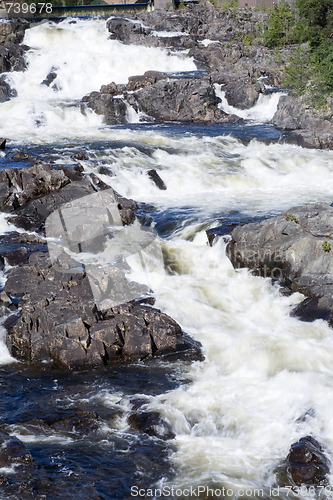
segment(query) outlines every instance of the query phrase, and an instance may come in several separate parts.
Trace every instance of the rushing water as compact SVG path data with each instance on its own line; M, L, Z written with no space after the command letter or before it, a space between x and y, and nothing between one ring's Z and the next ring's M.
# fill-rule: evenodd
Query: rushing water
M81 163L87 172L96 172L101 164L110 169L110 175L99 176L123 195L140 201L140 216L152 219L161 240L166 267L156 262L156 305L179 322L184 330L202 343L206 360L189 365L154 363L150 365L137 364L103 372L60 373L47 365L38 370L13 362L2 340L0 346L1 418L6 430L24 441L42 470L34 498L48 499L131 498L130 487L146 488L146 498L152 497L147 488L180 488L175 498L186 498L187 489L208 486L218 491L225 487L225 498L270 498L270 488L277 485L275 471L287 454L291 443L309 433L333 451L333 338L331 330L323 320L305 324L290 316L291 307L302 300L300 293L285 297L268 279L253 276L245 269L235 271L225 254L225 242L221 239L212 248L207 245L206 230L222 223L237 223L273 215L298 204L333 201L333 152L308 150L279 142L279 132L269 125L260 125L257 121L266 121L273 112L278 97L275 93L246 117L257 120L243 125L225 126L131 124L115 127L105 127L100 118L77 102L83 95L111 81L125 82L130 74L138 74L151 69L170 71L195 70L195 64L183 54L168 55L164 50L130 47L107 39L104 20L87 20L74 23L44 24L27 31L24 42L32 48L28 54L29 67L26 72L9 74L8 79L19 93L15 99L0 105L0 135L9 137L8 153L20 150L70 165L73 152L82 151L89 157ZM131 431L125 418L130 408L130 395L147 395L147 407L158 411L173 427L176 437L169 446L157 439ZM67 416L72 408L98 411L102 422L99 432L92 437L71 433L43 431L21 423L36 418L50 420ZM147 175L147 170L156 169L168 188L160 192ZM40 85L51 70L57 73L57 90ZM289 489L281 488L279 498L290 498ZM1 232L11 230L2 215ZM213 497L206 491L199 494L201 499ZM0 167L6 166L6 157L1 155Z

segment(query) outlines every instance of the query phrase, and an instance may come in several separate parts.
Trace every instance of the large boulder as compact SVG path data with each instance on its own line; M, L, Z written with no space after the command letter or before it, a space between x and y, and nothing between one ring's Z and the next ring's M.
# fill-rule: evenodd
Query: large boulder
M85 273L61 274L52 267L48 255L36 253L30 257L28 265L17 267L12 270L5 285L5 291L9 297L23 297L21 304L22 310L16 324L9 326L8 345L13 355L18 359L36 362L52 360L58 365L68 368L83 368L93 366L102 366L127 361L142 360L147 358L176 356L187 359L202 359L199 347L184 336L179 325L168 316L153 308L136 302L132 302L113 307L102 312L97 310L88 277Z
M233 106L240 109L246 109L250 108L254 105L257 100L259 96L258 88L253 85L246 84L243 82L234 82L226 85L223 89L229 105Z
M220 100L216 95L212 81L208 78L166 78L166 74L154 72L147 72L143 75L130 78L122 98L114 96L115 89L114 84L103 86L99 92L94 92L82 98L96 113L104 116L104 121L108 124L123 123L127 121L127 103L137 111L141 111L158 121L208 122L219 123L234 123L241 120L234 115L228 115L218 108Z
M293 484L297 486L305 485L310 486L325 486L329 485L327 476L330 472L330 463L328 459L324 454L324 450L321 444L311 436L302 437L298 442L292 444L286 462L287 472Z
M154 84L146 87L135 92L129 97L134 98L140 110L159 121L172 121L195 122L193 121L220 123L234 123L241 120L233 115L228 115L218 108L220 100L216 95L212 83L208 80L195 78L189 79L179 79L161 80Z
M66 240L71 251L77 254L76 260L68 256L62 246L48 247L50 255L46 252L45 242L37 236L10 234L1 239L0 268L5 269L5 263L19 266L10 269L1 300L1 306L8 313L16 309L6 323L8 330L8 345L13 355L18 359L39 362L50 359L60 366L69 367L103 366L109 364L162 356L174 359L203 359L199 346L185 336L176 322L160 311L142 304L142 300L147 301L148 288L125 279L126 265L119 262L105 269L97 263L88 266L81 263L79 252L102 252L108 242L116 236L105 228L116 224L118 237L122 226L130 224L135 220L136 203L119 195L93 174L85 175L81 166L69 167L45 165L33 158L34 164L30 167L18 169L8 168L0 172L0 205L14 216L8 218L15 225L43 234L46 226L47 235ZM152 238L143 231L140 235L136 232L135 245L139 236L146 237L142 244L150 244ZM76 213L80 214L83 210L87 210L87 217L73 222ZM93 214L93 223L98 231L91 236L92 226L89 217L89 209ZM92 203L109 203L103 211ZM133 297L142 298L141 302L133 302ZM57 234L62 226L65 233ZM78 234L80 241L77 245L75 238ZM81 228L77 235L77 222ZM65 205L65 213L59 209ZM130 234L124 229L124 236ZM15 162L15 155L10 158Z
M122 97L116 97L111 93L106 90L106 92L102 88L100 92L95 91L83 97L82 101L87 102L89 107L97 114L104 115L104 120L106 124L121 124L127 122L127 107L125 102Z
M333 148L333 125L332 120L327 118L332 113L325 109L320 111L313 108L305 96L301 97L285 96L280 98L277 110L272 120L272 122L275 126L284 130L289 141L293 142L303 147L316 148Z
M310 305L317 310L311 313L313 317L322 317L328 320L333 327L333 286L332 282L333 264L332 254L333 250L333 207L329 205L315 204L290 209L282 215L257 223L248 224L234 229L232 233L232 239L227 248L228 256L235 267L248 267L263 276L279 279L294 291L298 291L313 299L317 300ZM305 313L304 306L299 311Z

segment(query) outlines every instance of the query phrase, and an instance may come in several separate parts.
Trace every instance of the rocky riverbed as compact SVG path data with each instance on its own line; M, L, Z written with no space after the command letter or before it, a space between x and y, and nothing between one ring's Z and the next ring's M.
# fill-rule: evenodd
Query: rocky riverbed
M89 108L104 118L104 125L117 125L110 156L96 161L98 146L88 153L78 151L62 165L60 148L57 161L46 162L30 153L5 151L1 141L0 206L7 213L12 231L1 236L0 266L6 282L0 297L10 352L21 364L29 382L50 366L53 387L48 390L56 416L43 401L36 412L24 409L13 416L8 414L1 434L0 481L6 493L31 498L50 489L49 478L43 484L43 463L36 452L13 435L29 440L67 439L76 443L108 442L107 432L127 434L152 437L157 454L151 461L135 460L137 480L148 486L169 471L167 455L173 448L163 441L175 440L184 454L178 464L188 466L190 475L204 455L198 446L198 457L187 443L198 435L204 446L212 438L209 454L214 453L215 439L223 450L222 467L216 474L218 484L239 459L225 451L240 448L252 439L252 419L271 433L275 417L262 410L259 392L275 391L274 370L278 363L265 345L261 350L262 332L256 333L257 320L250 319L252 309L242 318L243 303L238 308L236 296L246 296L235 280L229 290L227 282L214 282L215 277L234 276L224 260L222 268L212 273L224 256L222 250L214 262L215 248L201 243L202 233L226 208L211 209L205 220L194 214L201 186L209 179L200 211L213 202L215 184L219 201L237 196L218 184L224 175L236 191L244 184L243 197L256 186L253 170L246 171L250 156L240 159L244 146L235 139L208 137L194 136L205 152L198 150L185 133L180 138L156 136L148 130L145 138L125 140L122 127L132 111L155 124L173 122L226 126L242 125L243 118L222 109L215 85L222 86L229 104L239 111L253 107L261 96L270 91L266 86L281 87L283 68L293 48L282 49L279 55L253 42L266 15L245 8L237 13L217 11L208 2L178 12L158 11L113 17L106 23L111 39L127 44L165 49L194 58L197 71L150 71L130 76L127 83L108 82L67 106L88 115ZM47 251L45 224L51 214L56 213L63 226L63 207L76 207L74 201L111 190L112 177L121 185L120 162L126 191L113 191L122 229L155 220L166 240L172 233L176 243L168 243L163 255L170 277L182 278L182 284L176 284L168 315L155 305L154 289L130 301L102 309L97 306L91 279L78 258L71 261L71 272L58 270ZM264 276L280 279L286 296L295 290L307 296L292 312L306 321L322 318L332 325L331 245L332 207L320 203L288 209L283 215L234 229L227 253L236 268L247 267ZM328 439L314 439L309 421L318 417L307 401L289 415L289 403L284 409L289 428L282 436L289 444L274 452L274 459L261 458L260 435L255 436L255 447L247 450L249 463L247 481L258 481L250 472L261 468L259 463L268 463L264 477L276 471L276 483L282 487L306 485L327 486L330 468ZM331 148L331 117L310 109L305 101L288 96L281 99L272 123L287 133L286 138L307 147ZM22 45L24 33L30 24L22 20L1 24L1 71L25 71L27 46ZM194 369L189 390L180 388L180 403L168 384L160 388L150 371L157 361L174 362L200 361ZM103 408L100 385L87 390L93 373L97 377L135 379L134 397L123 397L115 390L112 411ZM175 197L176 208L156 208L166 192L171 198L184 179L169 172L169 166L195 165L197 157L202 162L194 173L189 169L184 184L197 190L193 196L185 190ZM110 498L110 489L99 496L92 480L85 483L84 492L80 491L81 470L74 472L72 498L81 492L84 498ZM56 97L61 90L56 67L52 67L38 82ZM53 375L78 388L74 396L70 388L59 409L58 392L53 400L50 393L59 389ZM193 332L201 331L208 348L189 338L179 323L186 323L191 315ZM267 190L278 154L269 145L262 155L269 166ZM248 277L243 285L250 288L245 303L254 297L254 310L262 289ZM247 216L238 217L237 209L219 232L226 235ZM233 404L227 399L240 391L243 415L228 413ZM17 91L3 78L0 99L8 102ZM259 376L251 383L257 390L247 409L246 400L249 394L248 376L259 367ZM253 364L245 378L237 372L244 351ZM293 355L281 361L281 372L295 372ZM236 349L236 385L229 388L229 375ZM137 203L141 188L150 195L153 185L153 201ZM159 400L147 397L147 385L154 384L151 394L165 393ZM251 331L233 347L244 327L249 322ZM187 295L195 296L193 309L186 311ZM43 132L43 113L39 113L34 124ZM120 499L131 481L126 475L126 484L117 494ZM235 313L229 313L230 296L236 303ZM63 496L68 484L65 479L57 495ZM214 165L225 167L228 174L214 171ZM226 436L235 436L235 446L225 442ZM96 227L103 219L102 209L96 216ZM23 476L12 475L17 464ZM203 265L210 282L199 273ZM145 370L144 383L140 381L140 370ZM208 230L212 242L216 227ZM251 427L244 439L243 431L249 423ZM178 321L173 314L183 307ZM204 165L205 176L196 178ZM78 387L77 377L87 381ZM103 243L114 235L105 233ZM212 151L215 155L209 163L207 157ZM116 458L128 451L122 447ZM265 294L272 293L267 284Z

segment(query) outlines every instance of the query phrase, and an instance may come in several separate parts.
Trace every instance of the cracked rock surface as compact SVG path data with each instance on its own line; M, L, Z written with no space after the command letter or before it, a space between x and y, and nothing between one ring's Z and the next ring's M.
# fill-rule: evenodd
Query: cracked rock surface
M142 293L139 284L135 301L123 303L110 301L121 305L98 310L88 269L74 261L73 270L52 265L44 235L46 218L64 204L110 188L93 174L85 174L80 164L70 167L42 164L39 160L21 152L19 156L33 165L20 169L8 168L2 170L0 176L0 207L11 214L9 220L17 226L37 233L29 234L12 232L1 237L0 266L8 275L5 287L0 298L0 304L6 314L11 313L6 323L8 334L7 343L13 355L18 359L32 362L53 361L56 365L67 368L77 368L108 365L126 361L134 361L161 356L174 359L203 359L199 345L184 335L180 327L173 319L147 304L154 304L154 299ZM119 224L130 225L135 219L136 203L113 192L119 214ZM117 290L122 284L117 266L112 266L106 283L117 284ZM93 221L99 227L104 222L102 210ZM113 291L104 290L104 282L100 278L99 283L105 293L112 295ZM98 249L98 241L93 239L91 251ZM14 162L19 159L14 155L9 159ZM7 269L6 263L15 267ZM124 301L129 299L125 292Z

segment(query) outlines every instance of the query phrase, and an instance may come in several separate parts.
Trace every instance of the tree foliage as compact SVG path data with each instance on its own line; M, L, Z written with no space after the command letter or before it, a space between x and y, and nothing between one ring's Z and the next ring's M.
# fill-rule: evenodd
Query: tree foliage
M264 37L266 45L270 47L279 47L294 43L307 43L309 48L308 58L301 57L299 52L292 60L288 72L288 80L291 81L291 74L295 79L295 86L299 90L312 89L315 93L328 92L333 93L333 5L332 0L296 0L296 10L293 10L284 0L275 6L270 16L267 29ZM297 71L303 74L296 78ZM296 81L304 83L296 85Z
M265 33L264 38L265 44L269 47L284 46L293 42L293 29L295 25L295 13L287 2L284 0L275 5L271 13L268 24L268 27Z

